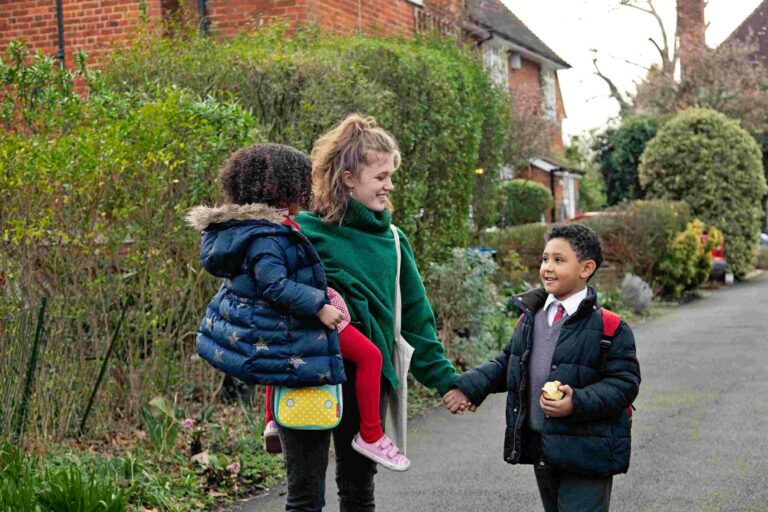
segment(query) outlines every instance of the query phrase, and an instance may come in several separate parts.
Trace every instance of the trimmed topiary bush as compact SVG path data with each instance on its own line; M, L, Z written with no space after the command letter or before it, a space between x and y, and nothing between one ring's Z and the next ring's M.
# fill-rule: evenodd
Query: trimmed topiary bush
M756 260L762 210L762 201L766 192L766 181L763 172L760 148L752 137L734 121L715 111L704 109L690 109L679 114L662 127L655 138L647 144L640 169L641 183L646 189L648 196L684 201L690 206L692 214L706 223L718 227L724 234L727 260L736 278L744 277Z
M500 194L500 202L499 227L505 227L540 222L545 211L554 205L552 195L548 188L536 182L522 179L513 179L501 185Z

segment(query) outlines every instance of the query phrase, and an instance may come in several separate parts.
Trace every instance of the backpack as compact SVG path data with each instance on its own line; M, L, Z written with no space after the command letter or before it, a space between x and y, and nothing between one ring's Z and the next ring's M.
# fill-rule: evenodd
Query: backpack
M621 321L620 315L601 307L600 309L603 322L603 330L602 332L603 338L600 342L600 371L603 371L608 352L609 351L616 333L620 325ZM633 403L627 409L628 415L632 416L633 410L637 410Z

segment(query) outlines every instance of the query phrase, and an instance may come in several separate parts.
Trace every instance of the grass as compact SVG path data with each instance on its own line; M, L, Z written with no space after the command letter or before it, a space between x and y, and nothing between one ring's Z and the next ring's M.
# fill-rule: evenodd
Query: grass
M87 443L77 441L51 446L43 454L25 453L10 444L0 444L0 512L96 512L138 512L144 510L187 512L226 509L236 500L254 495L276 484L284 475L282 457L267 455L260 446L260 430L254 430L252 421L246 418L240 406L221 407L205 421L198 421L192 428L182 428L170 450L160 453L144 430L136 436L120 435ZM198 462L192 459L193 451L205 452L204 461Z

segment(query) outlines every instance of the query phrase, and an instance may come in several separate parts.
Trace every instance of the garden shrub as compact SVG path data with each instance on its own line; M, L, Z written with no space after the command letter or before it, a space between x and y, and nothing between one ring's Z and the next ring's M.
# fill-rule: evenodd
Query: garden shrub
M625 120L620 127L608 129L605 133L598 137L593 148L596 152L596 159L600 167L604 181L608 204L613 205L627 200L642 199L644 195L638 176L638 169L640 162L640 158L647 144L656 134L658 127L658 121L653 117L633 117Z
M663 198L687 202L694 216L720 229L725 237L726 259L736 278L743 278L755 262L761 221L763 213L762 202L766 193L766 182L762 167L762 156L759 147L753 138L734 121L715 111L704 109L690 109L682 112L665 124L648 144L642 157L641 182L650 197Z
M0 262L5 284L1 298L4 315L13 316L22 306L35 305L43 294L52 297L46 328L47 343L41 351L38 380L30 410L32 434L57 439L72 433L80 419L123 305L129 304L120 335L113 358L121 363L111 365L90 424L105 428L118 417L135 417L145 396L172 390L183 391L186 397L213 390L218 381L203 364L189 360L194 349L194 331L202 306L215 290L216 281L197 269L199 235L184 225L183 215L192 204L216 202L215 171L231 151L260 138L255 119L238 105L209 99L200 102L181 90L159 91L153 100L143 104L137 96L111 93L90 98L78 118L60 136L8 134L0 139ZM27 350L31 339L0 339L0 350Z
M504 183L501 187L499 227L503 227L540 222L546 210L553 207L554 202L550 189L536 182L520 179L514 179Z
M503 275L499 282L518 288L526 282L538 282L538 271L545 242L544 237L549 228L547 224L533 223L486 231L478 233L476 242L478 246L486 247L496 250L496 260Z
M457 364L465 369L469 365L473 365L490 356L493 351L499 350L511 332L511 325L501 298L492 279L497 267L489 253L485 253L457 248L452 250L451 259L443 263L431 263L425 274L425 286L434 310L440 337L444 343L447 355Z
M713 260L711 252L722 240L722 235L717 228L705 226L703 222L696 219L687 225L685 230L677 234L670 243L663 259L659 264L656 276L656 282L663 286L666 293L674 297L680 297L682 294L696 289L707 280L712 270Z
M609 210L610 214L585 219L580 222L595 230L601 238L605 261L618 269L620 275L631 272L648 282L653 282L656 269L658 264L664 256L669 243L677 233L685 228L686 223L690 220L686 204L669 201L655 200L629 202Z
M374 117L399 140L404 165L395 175L394 220L409 236L420 264L449 257L451 247L468 245L470 229L468 215L478 166L489 170L489 179L501 165L504 154L502 143L511 127L506 116L498 113L509 109L508 97L493 87L477 56L456 46L455 41L426 39L402 40L324 35L310 30L299 30L289 39L281 26L271 26L258 32L220 41L212 38L150 38L115 54L105 70L104 78L107 88L152 94L158 85L183 87L199 95L226 99L235 98L244 108L250 110L262 126L265 139L292 145L308 152L315 140L349 113L357 111Z

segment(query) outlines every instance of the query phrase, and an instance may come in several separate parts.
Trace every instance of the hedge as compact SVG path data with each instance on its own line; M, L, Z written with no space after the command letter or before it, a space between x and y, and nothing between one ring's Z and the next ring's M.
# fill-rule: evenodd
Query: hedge
M91 96L77 112L61 113L58 128L36 135L7 133L0 138L0 305L3 317L14 319L23 308L37 304L41 295L51 297L47 335L30 410L30 423L44 439L57 439L74 432L95 382L98 366L116 326L122 307L127 304L127 312L113 356L121 364L110 366L110 378L104 380L89 427L113 429L116 418L136 418L143 402L155 394L178 392L187 397L210 398L220 379L200 361L194 362L194 329L203 306L215 290L216 281L197 269L199 234L184 224L183 215L191 205L216 199L215 171L231 151L261 138L255 119L239 106L210 99L200 102L181 90L166 90L147 103L131 95ZM0 350L16 354L27 346L20 340Z
M767 188L762 166L762 157L758 143L734 121L715 111L706 109L690 109L682 112L664 125L646 147L640 169L641 181L649 196L684 201L690 206L692 214L704 222L715 226L721 230L725 239L726 258L735 276L742 279L756 260L763 208L762 203Z
M152 38L117 53L105 69L105 80L110 89L152 94L157 86L173 85L218 98L234 98L265 127L265 138L309 151L314 141L347 114L356 111L376 117L380 124L394 134L402 149L403 165L395 175L394 221L409 235L420 263L448 258L451 247L466 246L470 237L469 211L477 168L498 169L504 157L501 144L510 128L508 118L497 113L510 110L507 96L493 87L478 58L449 40L403 40L326 35L301 29L289 39L278 25L228 40L194 38L184 39Z

